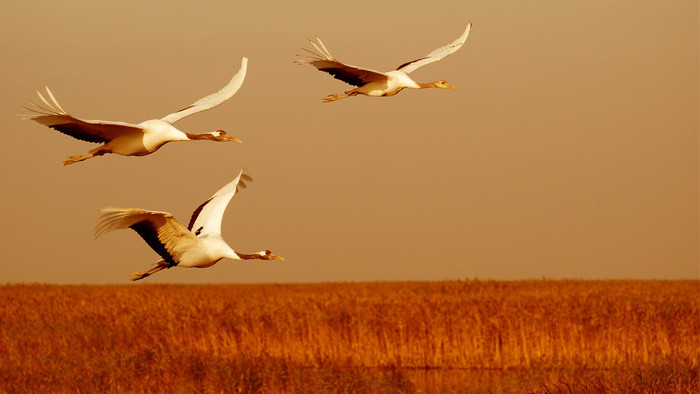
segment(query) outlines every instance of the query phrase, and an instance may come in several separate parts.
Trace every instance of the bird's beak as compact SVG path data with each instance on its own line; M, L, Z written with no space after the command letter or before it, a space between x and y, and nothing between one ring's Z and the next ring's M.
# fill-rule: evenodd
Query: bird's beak
M238 143L242 143L242 141L234 137L230 136L228 136L228 141L236 142Z
M272 260L286 260L282 257L274 254L275 253L271 253L267 256Z
M459 90L455 87L449 84L446 84L447 87L454 90L458 91Z

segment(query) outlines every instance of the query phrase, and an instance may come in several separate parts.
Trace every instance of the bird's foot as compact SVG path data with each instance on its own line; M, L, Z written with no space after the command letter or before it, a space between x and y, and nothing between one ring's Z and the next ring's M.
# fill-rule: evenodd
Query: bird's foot
M64 165L67 165L82 161L91 157L93 156L84 156L78 155L74 155L69 157L65 160L63 162Z
M132 273L130 276L130 280L134 281L142 279L150 275L150 272L146 271L139 271Z
M339 99L345 97L347 97L343 95L341 98L341 95L337 94L332 94L322 99L323 104L324 103L331 102Z
M150 269L146 271L139 271L135 272L130 275L130 279L133 281L139 280L151 275L162 270L170 267L171 265L161 260L155 266Z

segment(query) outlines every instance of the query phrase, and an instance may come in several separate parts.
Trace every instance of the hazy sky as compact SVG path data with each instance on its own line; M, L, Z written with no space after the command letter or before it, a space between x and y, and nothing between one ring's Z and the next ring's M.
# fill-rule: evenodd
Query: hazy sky
M0 282L126 283L131 272L148 268L160 258L132 231L112 232L96 241L91 237L100 206L112 205L169 211L186 224L193 210L245 167L256 181L231 201L223 221L223 236L234 249L247 253L269 248L287 261L223 261L208 269L170 269L144 280L151 283L288 282L401 280L568 278L699 278L700 33L698 1L507 1L379 2L262 2L205 1L174 7L171 2L131 1L6 2L0 15L2 66L0 155L3 207ZM64 168L62 159L96 147L16 116L41 87L49 85L63 107L76 117L134 122L165 116L224 86L239 67L241 56L249 57L248 75L239 93L219 107L175 123L182 130L201 133L221 128L245 143L176 142L145 158L108 155ZM462 50L411 75L421 83L444 79L461 90L404 91L391 98L356 97L322 105L321 97L351 88L312 68L291 63L313 35L320 36L337 59L385 72L458 38L469 19L474 25Z

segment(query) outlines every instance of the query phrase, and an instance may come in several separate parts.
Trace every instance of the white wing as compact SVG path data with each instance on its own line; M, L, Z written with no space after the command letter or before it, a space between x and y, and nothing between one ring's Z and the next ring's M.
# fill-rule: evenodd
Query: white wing
M155 251L167 262L175 266L184 252L200 242L191 232L186 229L168 212L146 210L135 208L105 207L99 211L102 212L95 229L95 239L107 232L118 229L130 228L137 232L147 243Z
M397 69L408 74L425 65L438 61L460 49L468 37L471 26L471 22L468 22L466 29L460 37L453 42L443 47L436 49L424 57L400 65Z
M48 87L46 87L47 95L51 101L47 100L38 90L37 94L45 106L40 105L30 102L35 108L23 107L35 114L28 115L22 115L22 119L30 119L77 139L89 142L98 143L106 143L118 137L130 134L143 134L142 128L134 124L122 122L95 120L82 120L74 117L66 112L60 105Z
M247 65L248 59L243 56L240 70L236 73L227 85L217 92L209 95L196 101L196 102L187 107L163 117L161 120L171 123L171 124L186 117L195 113L207 110L216 107L234 95L239 89L244 81L247 69Z
M239 187L244 188L246 187L245 181L252 181L252 178L246 174L241 170L236 178L216 192L211 198L200 205L193 213L189 222L188 229L196 236L200 238L211 235L221 236L221 224L224 212L228 204L236 193Z
M339 61L332 56L320 39L316 36L317 44L310 40L311 45L318 51L314 52L303 48L301 49L311 54L310 60L298 60L294 62L300 64L309 63L321 71L329 73L335 78L355 86L362 86L370 82L378 81L385 81L388 79L387 75L381 72L345 64Z

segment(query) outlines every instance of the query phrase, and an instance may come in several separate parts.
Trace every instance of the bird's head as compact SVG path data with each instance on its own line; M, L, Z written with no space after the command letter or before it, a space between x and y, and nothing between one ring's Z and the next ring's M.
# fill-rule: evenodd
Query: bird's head
M449 89L458 90L457 88L451 85L444 80L440 80L438 81L433 83L434 87L439 88L445 89Z
M276 255L269 250L264 250L262 251L257 253L257 254L261 260L285 260L283 257Z
M213 141L218 141L223 142L234 141L232 142L242 143L242 141L238 139L227 134L225 131L221 130L216 130L209 133L207 134L211 135Z

